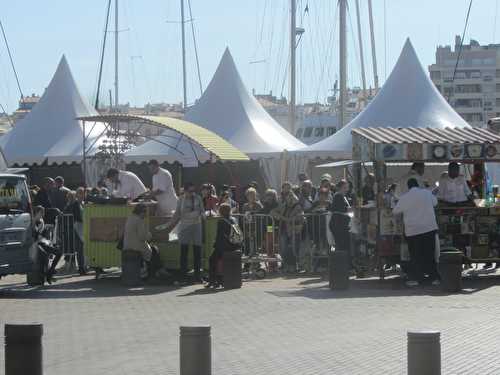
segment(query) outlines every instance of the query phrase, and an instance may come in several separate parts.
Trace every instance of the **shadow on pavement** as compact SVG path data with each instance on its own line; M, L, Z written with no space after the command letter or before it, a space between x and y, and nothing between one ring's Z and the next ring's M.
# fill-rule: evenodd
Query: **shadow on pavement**
M494 286L500 285L500 275L493 276L468 278L463 278L463 290L459 293L452 294L441 291L440 287L426 284L413 288L406 287L403 280L399 278L394 278L382 280L376 279L350 279L350 288L346 290L330 290L327 282L320 279L307 280L298 284L306 287L300 289L296 289L269 291L266 292L277 297L285 298L298 297L314 299L335 299L358 298L397 297L420 296L431 296L440 297L448 295L461 295L465 296L476 293ZM321 284L314 287L307 286L315 283Z
M32 287L22 283L4 284L0 285L0 299L52 299L75 298L104 298L126 296L143 296L154 295L172 292L178 290L179 286L168 285L164 282L157 280L149 281L138 287L128 287L121 284L119 275L112 274L104 278L97 280L88 276L81 277L77 276L71 277L69 276L57 277L56 282L51 285Z

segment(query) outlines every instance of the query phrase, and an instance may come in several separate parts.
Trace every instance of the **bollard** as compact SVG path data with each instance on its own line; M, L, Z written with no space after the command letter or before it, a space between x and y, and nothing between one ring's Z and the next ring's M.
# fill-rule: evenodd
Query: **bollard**
M455 249L455 251L451 251L441 252L438 267L439 273L441 277L441 287L442 291L451 293L460 292L462 289L462 275L463 253Z
M410 331L407 333L408 341L408 347L407 352L408 360L408 375L441 375L441 357L440 332L434 331L424 331L420 332Z
M5 342L5 375L43 375L43 359L42 346L43 324L6 324L4 328Z
M329 285L330 289L335 290L343 290L349 288L349 252L336 250L330 253L329 258Z
M212 370L211 357L211 326L180 326L180 375L211 375Z
M224 289L238 289L242 287L242 255L241 251L233 251L231 252L224 252L223 259L223 281Z

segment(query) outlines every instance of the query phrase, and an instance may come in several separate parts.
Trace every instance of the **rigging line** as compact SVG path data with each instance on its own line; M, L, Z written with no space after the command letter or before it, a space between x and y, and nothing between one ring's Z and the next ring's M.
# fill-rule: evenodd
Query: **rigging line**
M349 22L351 29L351 33L349 33L351 37L351 40L353 44L354 48L354 55L356 59L356 62L359 68L361 66L359 52L359 45L357 49L356 46L356 39L354 35L354 30L352 22L352 15L349 8L348 7L347 13L348 11L349 18ZM361 75L361 69L357 72ZM350 83L354 85L353 81ZM355 69L351 69L352 72ZM359 75L358 78L360 78Z
M387 15L386 0L384 0L383 7L384 5L384 80L388 79L387 78Z
M188 0L188 3L189 15L192 20L191 24L191 28L193 41L195 56L195 58L197 69L198 80L200 92L200 97L203 93L203 88L201 75L199 59L197 42L193 16L191 4L191 0Z
M474 0L470 0L465 23L461 41L454 70L451 84L454 82L462 51L465 35L468 25L470 13L473 1Z
M276 13L276 8L278 7L271 7L272 11L270 19L270 40L267 61L268 61L265 66L264 92L267 92L267 87L269 79L270 70L271 64L272 49L274 41L275 36L274 35L274 29L275 23L274 21ZM272 83L270 86L272 87Z
M323 82L323 80L327 64L332 55L332 48L329 48L326 54L325 53L325 57L321 71L320 80L319 78L316 94L315 101L318 102L319 98L319 96L322 86L321 82ZM330 32L329 38L328 45L332 45L336 34L335 35L336 27L336 21L331 29L330 27L329 33ZM337 12L336 11L335 16L337 16ZM331 77L329 77L330 79L331 81Z
M102 78L103 66L105 53L105 49L108 31L109 19L111 4L111 0L108 1L106 16L103 40L100 59L98 76L97 89L95 103L94 107L97 111L98 110L99 104L99 98L101 86Z
M254 55L254 59L257 55L257 53L260 48L262 44L263 37L265 24L266 17L268 4L269 4L269 0L266 0L263 11L261 27L260 26L260 31L256 45Z
M275 80L274 81L273 87L275 87L277 92L279 91L280 81L280 74L282 66L282 62L284 53L283 51L286 38L281 37L281 42L278 48L278 59L274 73ZM283 4L282 15L284 15L282 19L282 31L278 35L278 37L286 34L287 26L288 10L284 1Z
M493 40L492 38L493 43L495 43L496 35L497 20L498 14L498 0L496 0L495 3L494 23L493 32Z
M24 97L23 94L20 84L18 75L16 70L15 67L13 59L8 42L4 29L3 24L0 20L0 26L3 37L6 47L10 61L16 80L16 82L22 99Z

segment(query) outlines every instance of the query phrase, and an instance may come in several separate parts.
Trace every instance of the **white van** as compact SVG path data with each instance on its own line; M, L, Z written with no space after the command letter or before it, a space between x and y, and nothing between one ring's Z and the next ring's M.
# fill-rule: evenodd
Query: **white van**
M16 274L24 274L28 275L28 283L31 284L30 279L38 279L35 274L39 268L36 263L36 258L29 254L33 243L33 230L34 226L31 201L29 192L25 176L12 174L0 174L0 278L7 275Z

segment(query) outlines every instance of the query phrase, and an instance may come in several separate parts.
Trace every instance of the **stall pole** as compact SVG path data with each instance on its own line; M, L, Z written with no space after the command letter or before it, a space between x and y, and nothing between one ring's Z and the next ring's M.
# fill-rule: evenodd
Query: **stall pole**
M212 371L211 356L211 326L180 326L180 375L211 375Z
M82 149L83 163L83 179L84 177L83 185L86 189L87 185L87 175L86 156L86 123L84 119L82 123L83 129L83 140L82 144L83 150Z
M43 353L42 348L43 324L5 324L4 330L5 342L5 375L43 375Z
M434 331L410 331L407 333L408 343L408 347L407 351L408 359L408 375L420 375L424 374L429 375L441 375L441 355L440 332Z

